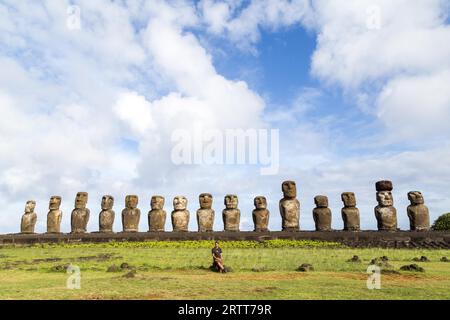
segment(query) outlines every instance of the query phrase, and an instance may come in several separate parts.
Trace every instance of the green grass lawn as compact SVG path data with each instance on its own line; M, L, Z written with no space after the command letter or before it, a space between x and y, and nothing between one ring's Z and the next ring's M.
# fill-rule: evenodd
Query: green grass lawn
M263 243L251 242L222 242L225 264L233 269L229 274L220 274L210 271L212 241L194 242L163 242L51 245L39 245L24 247L0 246L0 299L450 299L450 263L440 261L443 256L450 256L450 250L351 249L334 244L306 241L275 241ZM366 286L367 268L372 258L387 256L392 269L398 272L381 275L381 290L368 290ZM62 267L69 264L79 266L81 271L81 289L70 290L65 286L68 275ZM112 264L118 267L126 261L136 272L133 278L124 277L131 269L120 269L116 272L106 272ZM425 269L425 273L399 271L400 266L415 263ZM295 270L303 263L313 264L314 272L300 272ZM426 256L431 262L412 262L413 257ZM363 260L359 263L346 261L356 254Z

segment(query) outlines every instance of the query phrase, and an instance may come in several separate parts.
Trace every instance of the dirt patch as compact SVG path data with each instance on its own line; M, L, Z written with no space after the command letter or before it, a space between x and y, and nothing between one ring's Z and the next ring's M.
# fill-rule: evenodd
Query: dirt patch
M271 287L257 288L251 291L253 291L259 293L272 293L272 292L277 290L280 288L272 286Z
M62 258L55 257L53 258L48 258L34 259L33 258L32 263L42 263L53 262L57 262L62 260Z
M98 262L106 261L112 259L118 259L123 258L120 256L116 256L113 254L97 254L99 255L91 256L84 256L75 258L76 261L100 261Z

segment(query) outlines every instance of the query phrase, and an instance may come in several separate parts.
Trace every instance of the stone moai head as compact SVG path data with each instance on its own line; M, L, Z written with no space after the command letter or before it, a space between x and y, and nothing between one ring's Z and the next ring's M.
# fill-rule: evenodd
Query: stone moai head
M175 210L186 210L187 206L187 198L183 196L176 196L173 201L173 205Z
M113 208L114 202L114 197L110 195L105 195L102 197L101 206L102 210L111 210Z
M151 201L151 209L154 210L162 210L164 206L165 202L165 198L161 196L152 196Z
M354 193L352 192L345 192L341 194L341 198L343 202L345 207L356 207L356 198Z
M26 202L25 211L25 213L33 213L35 209L36 205L36 202L34 200L30 200Z
M136 195L127 195L125 199L125 205L127 209L136 209L138 204L138 196Z
M53 196L50 198L49 205L49 210L59 210L61 204L61 200L62 200L60 196Z
M411 205L417 205L424 204L424 199L422 193L418 191L412 191L408 193L408 198L411 203Z
M377 199L378 204L383 207L388 207L393 206L393 197L392 195L393 185L391 181L383 180L385 181L380 181L376 183Z
M317 208L327 208L328 206L328 197L320 195L314 198L314 201Z
M224 203L226 207L226 209L237 209L238 207L238 199L237 195L226 195L224 199Z
M286 181L282 183L282 188L283 194L285 198L292 199L296 198L297 194L296 183L293 181Z
M207 193L202 193L201 195L200 193L199 199L200 207L203 209L211 209L212 207L213 198L211 194Z
M258 196L254 198L254 205L256 209L266 209L267 207L267 201L265 197L263 196Z
M88 193L86 192L78 192L76 196L75 203L75 208L78 209L85 209L88 201Z
M381 207L388 207L393 206L393 197L391 192L389 191L380 191L382 192L377 192L377 201Z

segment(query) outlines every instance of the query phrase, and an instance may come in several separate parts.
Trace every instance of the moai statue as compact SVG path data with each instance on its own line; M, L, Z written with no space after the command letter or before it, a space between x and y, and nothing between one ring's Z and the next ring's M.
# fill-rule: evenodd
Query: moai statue
M332 215L331 211L328 207L328 198L325 196L315 196L314 201L316 206L317 207L313 209L313 219L314 217L316 231L331 231L331 227Z
M102 210L99 215L99 231L105 233L109 233L113 232L113 226L115 218L115 213L112 209L114 204L114 199L112 196L108 195L104 195L102 198L101 205Z
M412 204L407 207L407 214L409 218L410 222L410 231L428 231L430 228L430 222L429 211L427 207L424 203L424 199L422 193L418 191L412 191L408 193L408 198Z
M235 232L239 231L240 223L240 211L238 208L238 197L235 195L227 195L224 199L224 203L226 207L223 211L222 214L224 226L224 231L231 231Z
M183 196L176 196L173 201L174 210L172 211L171 216L173 231L178 232L187 232L188 230L189 220L190 214L188 210L187 209L187 198Z
M380 181L376 183L377 197L378 206L375 207L375 215L377 220L378 230L383 231L397 231L397 215L395 207L393 205L394 203L392 194L393 186L391 181Z
M30 200L26 202L25 211L24 215L22 216L21 223L21 233L26 234L30 234L34 233L37 217L36 213L34 211L36 204L35 200Z
M200 209L197 210L197 214L198 232L213 232L213 227L215 215L215 211L212 209L212 205L213 199L212 195L208 193L202 193L199 197Z
M139 226L140 217L141 211L137 208L138 202L138 195L127 195L125 199L125 204L126 208L122 212L122 220L123 232L138 232Z
M160 196L152 196L151 201L151 209L148 214L149 232L165 232L166 215L167 217L166 211L163 210L164 205L165 201L164 197Z
M53 196L50 198L49 205L49 211L47 217L47 233L61 233L60 228L62 217L62 212L60 209L61 201L61 197L59 196Z
M254 204L255 208L252 213L253 220L255 228L254 229L255 232L265 232L269 231L268 228L269 219L270 213L268 209L267 211L267 202L266 198L262 196L259 196L254 198Z
M359 210L356 206L356 198L354 192L344 192L341 196L344 206L341 211L342 217L344 224L344 231L360 231L360 215Z
M300 227L299 225L300 213L300 202L296 199L297 195L296 184L294 181L286 181L282 183L283 198L279 203L280 212L282 220L282 231L299 231Z
M72 212L71 217L71 233L85 233L87 229L87 225L89 220L90 214L90 210L86 207L88 200L88 192L78 192L76 196L75 203L75 208Z

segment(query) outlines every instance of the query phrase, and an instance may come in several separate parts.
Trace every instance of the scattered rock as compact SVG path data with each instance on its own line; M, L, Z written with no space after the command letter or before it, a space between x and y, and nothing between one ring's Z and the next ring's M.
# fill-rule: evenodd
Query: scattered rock
M416 264L412 264L410 265L406 265L401 267L400 270L404 271L421 272L425 272L425 270L421 267Z
M254 272L263 272L268 271L266 267L264 266L260 267L253 267L252 270Z
M314 271L314 267L310 264L303 264L297 268L297 271L304 272Z
M413 261L418 262L429 262L429 260L426 256L422 256L419 258L417 257L413 258Z
M225 266L224 267L224 273L228 273L233 271L232 270L231 267Z
M385 257L381 257L377 258L371 260L370 265L375 265L380 267L381 268L385 268L389 269L394 267L388 263L388 258L384 256Z
M107 272L120 272L121 270L121 268L115 265L112 265L107 268Z
M449 262L450 260L446 257L442 257L440 261L443 262Z
M346 261L349 262L355 262L360 263L361 261L359 257L360 256L355 255L350 259Z
M124 275L122 276L125 278L133 278L135 277L137 273L136 270L132 270L130 271Z
M51 271L56 272L66 272L66 271L69 266L69 264L65 264L67 265L57 265L52 267L51 270Z

